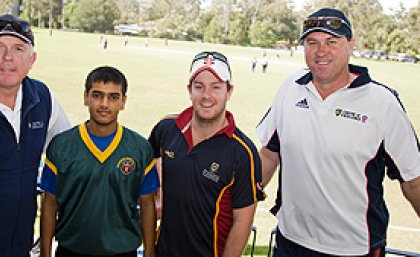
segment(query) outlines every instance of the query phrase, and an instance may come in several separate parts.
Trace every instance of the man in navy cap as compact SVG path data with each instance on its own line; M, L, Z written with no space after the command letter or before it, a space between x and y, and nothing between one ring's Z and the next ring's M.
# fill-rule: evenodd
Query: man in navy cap
M58 133L70 127L70 124L59 103L43 83L26 76L37 58L34 49L34 37L28 22L11 15L0 15L0 22L0 252L2 257L27 257L32 246L36 206L36 180L42 152L51 138Z
M349 64L354 42L350 21L339 9L323 8L308 16L304 21L300 39L303 43L305 59L308 68L299 70L288 77L279 90L271 107L256 129L263 146L260 151L263 173L263 185L267 185L280 163L279 188L275 207L271 210L278 217L275 257L330 256L362 256L377 257L385 255L386 233L389 215L383 198L383 180L386 173L390 179L396 179L400 182L403 193L412 205L418 215L420 215L420 162L419 145L414 131L395 91L370 79L367 68Z

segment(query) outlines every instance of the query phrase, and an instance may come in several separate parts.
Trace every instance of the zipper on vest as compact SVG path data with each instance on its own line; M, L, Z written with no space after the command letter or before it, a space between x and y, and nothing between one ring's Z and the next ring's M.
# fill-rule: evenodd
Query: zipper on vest
M11 241L12 247L17 243L15 243L16 237L21 235L17 232L18 227L18 223L21 215L20 214L22 207L22 203L21 199L22 195L21 188L22 188L21 183L22 176L21 151L20 143L16 141L17 163L18 173L17 193L17 197L19 204L17 208L17 215L16 222L14 230L14 234L15 236L11 238L12 242Z

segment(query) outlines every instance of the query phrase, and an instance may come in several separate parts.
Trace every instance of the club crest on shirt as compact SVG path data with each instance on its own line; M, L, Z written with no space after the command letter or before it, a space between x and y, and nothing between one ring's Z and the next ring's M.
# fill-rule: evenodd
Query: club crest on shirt
M344 110L339 108L335 110L335 115L338 117L340 117L357 121L364 123L366 123L368 119L368 116L366 115L361 114L354 112L346 110Z
M169 150L165 150L164 153L167 157L173 159L175 157L175 153L174 152Z
M117 164L117 167L120 171L122 173L125 175L129 175L131 172L135 170L135 166L136 166L135 162L132 158L128 157L124 157L119 160Z
M220 166L221 165L215 162L212 162L208 169L204 169L202 172L202 175L206 178L216 183L220 180L220 176L217 174L216 174L219 169Z

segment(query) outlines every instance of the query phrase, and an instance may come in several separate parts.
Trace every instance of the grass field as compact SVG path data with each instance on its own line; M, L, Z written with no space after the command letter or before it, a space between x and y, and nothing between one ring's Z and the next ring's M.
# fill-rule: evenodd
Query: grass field
M88 72L100 65L112 65L122 70L127 76L129 85L127 108L119 117L122 123L147 137L153 125L163 116L170 113L178 113L190 104L186 88L190 61L197 52L203 50L217 50L226 54L230 60L233 74L234 93L227 108L235 114L237 124L255 143L259 149L260 145L255 134L255 127L270 105L278 87L287 74L304 65L302 53L297 53L292 57L287 52L201 43L169 41L167 46L163 40L130 37L127 48L123 44L123 37L115 36L108 36L108 50L102 50L99 41L101 35L54 31L50 37L47 30L35 30L35 41L38 58L31 72L32 76L47 83L60 101L73 124L83 122L87 117L87 111L83 104L83 83ZM355 58L352 63L368 66L373 78L397 90L416 131L420 133L420 65L387 62L369 61ZM408 202L403 198L398 182L385 180L386 198L391 214L388 247L420 252L420 222ZM276 186L275 178L267 189L268 199L259 205L254 223L257 227L257 245L267 246L271 229L275 227L276 221L267 211L274 201ZM267 74L262 74L259 66L254 74L250 69L252 56L260 58L264 50L270 58ZM148 41L148 47L144 46Z

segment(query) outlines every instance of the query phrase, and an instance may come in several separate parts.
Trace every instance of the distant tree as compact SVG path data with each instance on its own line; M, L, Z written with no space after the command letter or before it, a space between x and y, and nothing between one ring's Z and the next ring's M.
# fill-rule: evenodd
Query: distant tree
M173 16L169 14L155 22L155 26L156 30L153 32L152 36L155 37L166 38L173 39L177 38L178 25L177 21L182 19L181 17L177 16Z
M34 26L42 27L46 27L48 23L49 16L50 6L49 0L27 0L23 2L23 11L22 16L26 19Z
M261 15L260 19L269 21L271 27L271 31L274 32L278 40L287 41L290 45L298 38L299 34L299 29L297 23L298 18L291 8L288 1L282 0L274 0L264 6L261 11Z
M272 24L267 21L256 21L255 23L251 25L249 36L251 44L255 46L266 47L270 47L277 42L277 37L274 31L273 32Z
M6 13L10 13L12 11L12 7L14 3L15 5L16 0L2 0L0 3L0 13L4 14Z
M223 43L224 40L223 35L223 28L221 24L220 25L220 20L215 16L210 22L208 26L205 28L203 37L204 41L212 43Z
M148 7L149 12L148 19L154 21L156 30L152 34L153 36L169 38L186 39L193 39L197 33L193 33L193 29L197 28L195 25L200 13L200 2L197 0L155 0L152 5Z
M212 7L215 11L216 9L216 14L218 17L218 22L222 28L222 42L226 43L228 39L228 34L230 27L231 15L233 11L233 10L236 6L234 0L213 0L212 3Z
M406 19L407 30L408 38L411 42L412 49L411 49L414 53L419 54L420 52L420 1L419 4L415 7L409 10Z
M127 24L135 24L139 22L140 5L138 1L136 0L117 0L116 3L119 9L121 15L118 21L118 23Z
M70 17L72 17L77 9L77 8L79 4L80 0L65 0L64 7L64 14L63 12L64 18L64 27L70 27Z
M236 13L235 13L233 18L231 18L229 31L228 34L228 41L230 44L239 45L248 45L249 43L249 39L248 34L250 26L250 21L245 13L242 13L238 12Z
M406 52L407 48L409 48L409 44L407 40L406 39L406 35L404 32L397 29L395 29L389 34L388 41L388 51L394 53L402 52Z
M120 16L119 10L116 4L113 0L80 0L79 4L75 8L72 15L69 20L69 24L71 28L81 29L88 32L92 32L96 31L105 32L113 29L114 23Z

